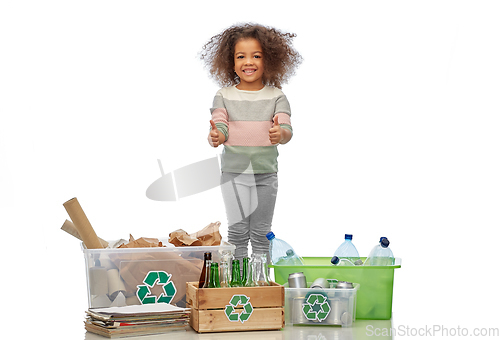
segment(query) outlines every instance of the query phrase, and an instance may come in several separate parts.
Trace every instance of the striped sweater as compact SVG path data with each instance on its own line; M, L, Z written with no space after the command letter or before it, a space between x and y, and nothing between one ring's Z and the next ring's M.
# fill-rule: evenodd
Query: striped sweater
M272 145L269 139L269 130L273 125L274 119L277 119L280 126L293 132L290 120L291 113L288 100L280 89L267 86L258 91L246 91L237 89L236 86L221 88L215 96L213 105L211 109L212 119L220 131L225 135L226 139L222 156L222 171L237 173L274 173L278 171L277 159L278 155L277 145Z

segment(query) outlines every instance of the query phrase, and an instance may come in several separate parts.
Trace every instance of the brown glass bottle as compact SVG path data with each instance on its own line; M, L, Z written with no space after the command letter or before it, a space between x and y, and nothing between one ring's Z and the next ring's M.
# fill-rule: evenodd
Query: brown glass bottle
M212 258L212 256L211 252L207 252L205 253L204 254L204 262L202 270L199 281L199 288L203 288L208 278L210 271L210 266Z

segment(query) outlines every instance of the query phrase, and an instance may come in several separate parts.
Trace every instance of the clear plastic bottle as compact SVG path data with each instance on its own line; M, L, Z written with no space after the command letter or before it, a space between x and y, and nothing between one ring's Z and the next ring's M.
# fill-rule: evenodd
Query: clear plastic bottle
M365 262L364 265L369 266L381 266L394 265L395 262L393 253L389 247L390 241L385 237L381 237L378 245L373 248Z
M269 241L270 241L269 250L271 261L274 265L291 265L289 266L303 265L303 261L301 257L297 255L291 246L286 242L280 239L276 238L273 232L269 232L266 236Z
M353 265L357 265L360 264L360 260L358 251L357 250L352 241L352 234L345 234L345 238L344 242L340 245L334 253L334 256L337 256L340 260L345 259L350 261Z
M296 265L303 265L303 261L300 256L296 255L293 249L288 249L286 252L286 256L281 258L278 262L277 265L291 265L295 266Z
M354 266L355 264L350 260L346 258L339 258L338 256L334 255L331 260L331 262L333 265L340 266Z

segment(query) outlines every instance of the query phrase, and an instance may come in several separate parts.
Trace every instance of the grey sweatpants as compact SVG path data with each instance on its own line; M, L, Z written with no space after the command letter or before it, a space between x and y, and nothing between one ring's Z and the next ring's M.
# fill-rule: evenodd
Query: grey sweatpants
M270 231L273 217L278 187L277 173L263 174L242 174L223 172L221 178L221 188L228 221L228 241L236 246L235 257L242 263L243 257L248 257L248 243L250 239L253 253L266 253L269 263L269 242L265 235Z

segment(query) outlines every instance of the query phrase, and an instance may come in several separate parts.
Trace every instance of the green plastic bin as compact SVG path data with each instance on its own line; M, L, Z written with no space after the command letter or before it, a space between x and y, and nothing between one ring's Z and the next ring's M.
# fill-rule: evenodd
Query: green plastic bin
M318 278L335 279L342 281L346 281L359 283L360 288L357 294L356 319L383 320L387 320L391 319L394 275L394 270L401 267L401 259L395 258L395 265L389 266L335 266L330 263L331 258L323 257L304 257L304 266L282 266L270 265L269 267L274 269L275 283L284 284L288 282L288 275L297 272L303 272L308 281L313 281ZM364 261L367 258L360 258Z

